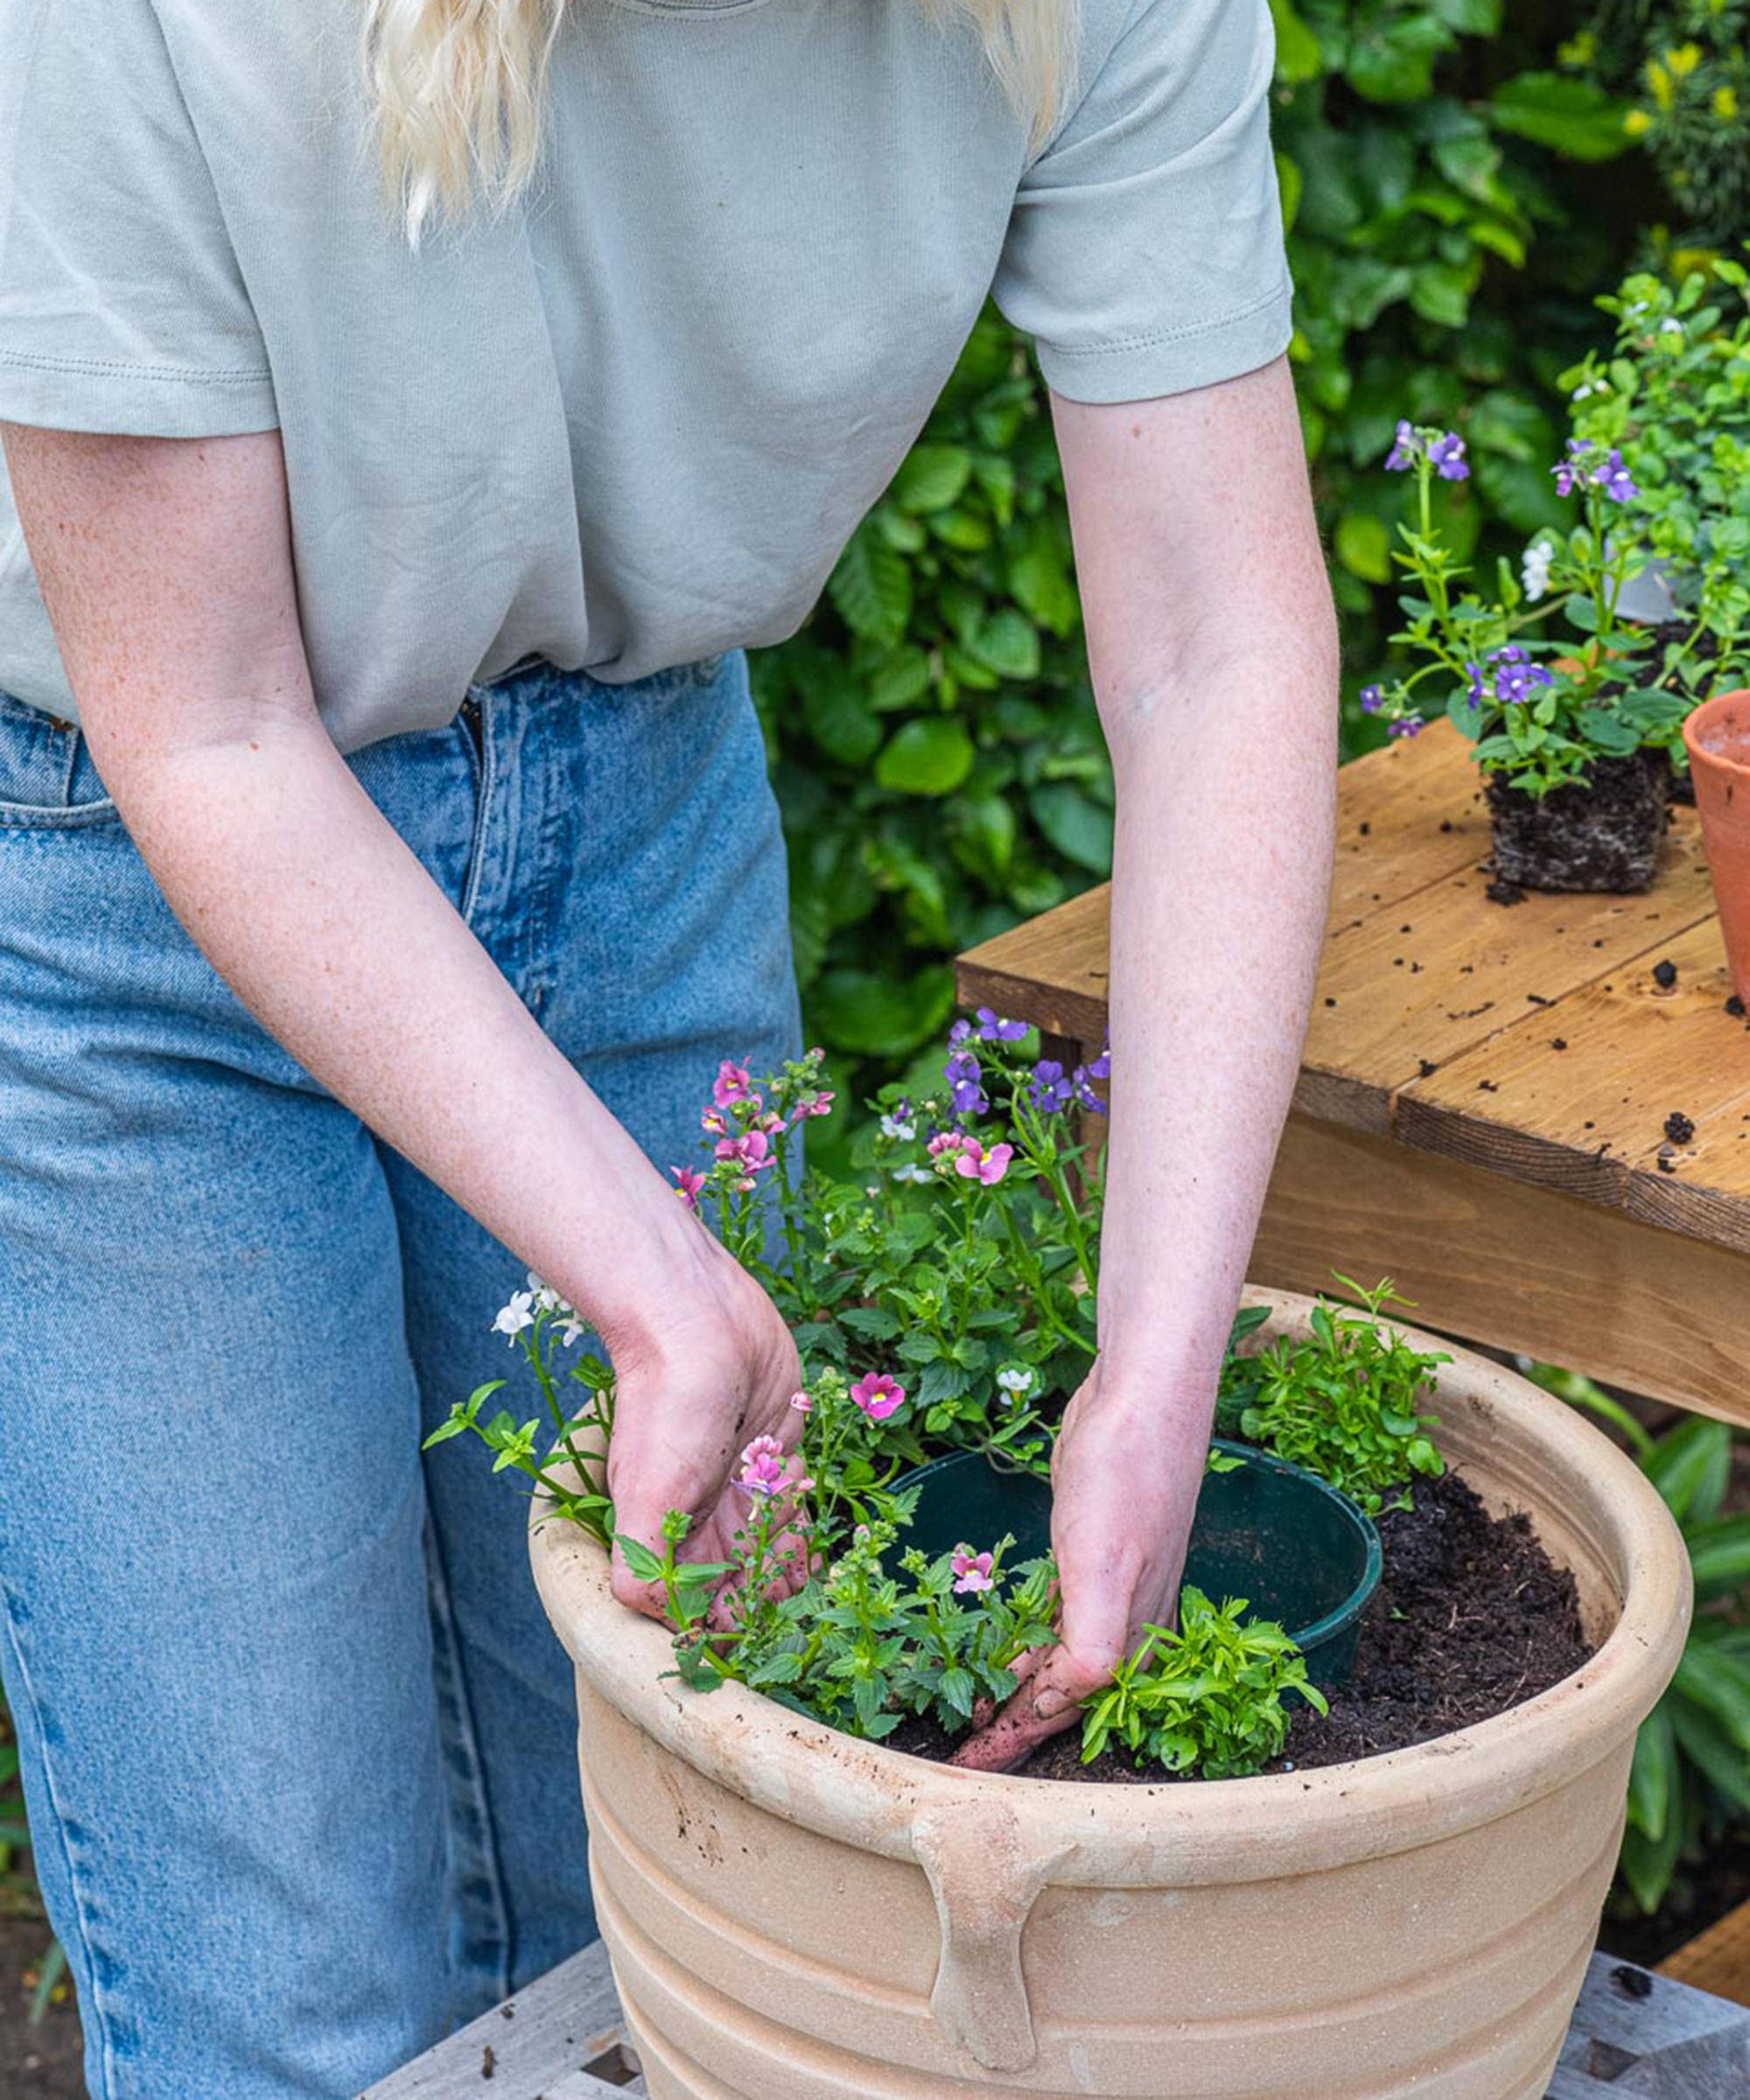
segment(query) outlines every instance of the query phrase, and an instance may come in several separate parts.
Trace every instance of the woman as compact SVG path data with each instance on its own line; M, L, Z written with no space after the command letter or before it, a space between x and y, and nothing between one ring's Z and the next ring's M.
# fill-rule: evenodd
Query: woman
M724 1474L752 1432L789 1433L795 1354L770 1302L686 1215L663 1172L696 1142L696 1104L722 1054L773 1061L797 1043L780 844L739 651L791 633L923 421L988 290L1038 340L1068 477L1094 675L1118 776L1110 1179L1099 1362L1068 1418L1056 1503L1064 1641L976 1754L1002 1764L1058 1726L1174 1592L1222 1347L1296 1064L1327 877L1335 648L1284 350L1291 326L1266 114L1271 38L1260 0L0 0L0 414L18 530L0 515L0 1558L5 1665L46 1900L74 1967L101 2100L348 2095L589 1936L582 1828L568 1820L570 1688L529 1590L517 1500L418 1438L480 1376L485 1320L527 1265L598 1323L620 1376L612 1485L623 1529L650 1539L671 1505L699 1513L699 1550L737 1516Z

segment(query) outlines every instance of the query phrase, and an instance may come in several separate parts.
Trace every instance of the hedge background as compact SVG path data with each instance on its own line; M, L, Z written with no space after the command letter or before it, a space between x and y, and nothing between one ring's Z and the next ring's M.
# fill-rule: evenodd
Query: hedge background
M1746 0L1606 0L1600 7L1490 0L1272 0L1278 36L1276 138L1298 300L1292 358L1346 637L1346 756L1378 733L1354 712L1354 689L1377 670L1385 633L1390 532L1402 490L1378 470L1398 415L1462 429L1476 470L1459 512L1465 532L1515 553L1538 528L1560 522L1547 468L1557 450L1551 382L1606 326L1592 303L1630 263L1700 237L1690 218L1743 200L1746 146L1734 113L1708 116L1726 75L1741 67ZM1042 387L1024 345L992 312L981 323L916 451L844 553L819 611L798 638L758 658L753 669L791 845L795 945L811 1039L826 1044L852 1095L933 1039L951 1012L951 955L1109 873L1113 791L1087 681L1060 482Z

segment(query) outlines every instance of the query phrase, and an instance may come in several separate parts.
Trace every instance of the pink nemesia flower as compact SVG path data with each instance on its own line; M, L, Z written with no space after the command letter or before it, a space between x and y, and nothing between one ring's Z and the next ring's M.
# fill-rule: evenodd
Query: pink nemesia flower
M670 1170L677 1183L676 1193L690 1208L696 1211L699 1208L698 1194L705 1185L706 1176L703 1172L674 1166Z
M763 1131L774 1134L787 1129L786 1122L782 1115L774 1110L764 1113L758 1118L758 1127Z
M805 1118L827 1116L830 1112L835 1096L831 1090L819 1090L800 1096L792 1111L792 1122L798 1122Z
M928 1148L929 1157L934 1160L941 1157L943 1153L958 1152L962 1143L962 1136L959 1132L944 1130L937 1132L929 1141Z
M712 1088L712 1097L717 1108L723 1110L748 1099L752 1090L748 1068L725 1059L720 1064L718 1074Z
M752 1439L740 1455L741 1472L737 1475L737 1484L751 1494L767 1496L788 1486L788 1459L782 1446L776 1438L763 1434Z
M813 1403L805 1389L798 1389L791 1396L789 1404L791 1409L800 1413L806 1414L811 1411Z
M906 1400L905 1390L891 1375L868 1373L850 1388L850 1398L872 1421L883 1421L897 1411Z
M951 1560L951 1569L956 1579L953 1587L956 1593L977 1593L990 1591L995 1586L992 1573L993 1556L990 1551L976 1554L963 1543L955 1550Z
M708 1109L701 1114L701 1127L709 1134L720 1134L726 1130L727 1125L723 1114L715 1109Z
M995 1185L1004 1180L1013 1152L1013 1146L1002 1143L987 1149L978 1138L970 1136L963 1138L959 1156L955 1160L955 1172L962 1178L975 1180L986 1186Z
M771 1150L769 1138L763 1130L752 1129L734 1138L724 1138L715 1146L715 1156L721 1159L732 1159L739 1162L751 1178L774 1163L775 1156Z

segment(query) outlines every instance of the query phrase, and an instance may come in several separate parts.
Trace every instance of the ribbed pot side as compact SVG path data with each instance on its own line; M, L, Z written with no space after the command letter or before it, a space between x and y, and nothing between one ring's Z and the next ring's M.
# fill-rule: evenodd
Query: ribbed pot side
M1542 2100L1576 1998L1619 1844L1634 1735L1676 1667L1690 1611L1688 1560L1663 1504L1632 1464L1564 1404L1485 1360L1460 1351L1438 1383L1442 1445L1492 1508L1528 1510L1551 1557L1574 1569L1596 1656L1580 1673L1506 1715L1410 1750L1306 1774L1203 1784L1075 1785L959 1773L840 1736L739 1688L694 1695L671 1678L668 1635L612 1602L602 1552L571 1526L536 1519L532 1558L547 1611L577 1666L581 1767L599 1921L654 2100L942 2100L970 2093L1214 2100ZM1304 1329L1309 1300L1254 1291L1274 1308L1270 1334Z

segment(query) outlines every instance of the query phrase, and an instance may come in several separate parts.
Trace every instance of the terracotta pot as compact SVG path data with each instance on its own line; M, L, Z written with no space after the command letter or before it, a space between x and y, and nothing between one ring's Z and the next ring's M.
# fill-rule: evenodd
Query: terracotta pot
M1741 690L1717 696L1690 715L1684 731L1711 878L1719 913L1731 974L1738 997L1750 1002L1750 691Z
M1689 1564L1665 1506L1632 1464L1564 1404L1482 1359L1458 1352L1437 1402L1446 1450L1492 1506L1528 1509L1548 1550L1574 1570L1596 1657L1577 1676L1502 1717L1404 1752L1306 1774L1199 1784L1082 1785L960 1773L836 1734L738 1687L697 1696L669 1678L667 1636L612 1603L604 1555L575 1529L537 1520L532 1558L547 1610L578 1667L581 1764L599 1918L628 2020L655 2100L944 2100L970 2095L1123 2096L1168 2100L1542 2100L1578 1993L1618 1849L1634 1733L1676 1669L1690 1616ZM1256 1292L1276 1306L1275 1331L1305 1329L1308 1300Z

